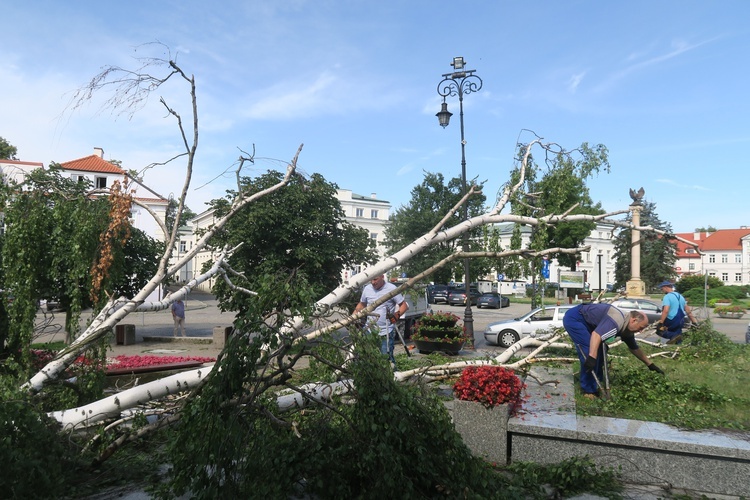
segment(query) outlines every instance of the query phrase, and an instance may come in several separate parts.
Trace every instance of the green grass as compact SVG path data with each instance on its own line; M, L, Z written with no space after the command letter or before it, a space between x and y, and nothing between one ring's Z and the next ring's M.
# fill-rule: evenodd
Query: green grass
M577 398L578 414L614 417L666 423L685 429L725 429L750 430L750 345L733 343L722 334L712 330L709 323L687 333L679 354L676 358L651 358L667 375L662 376L646 369L644 365L629 353L624 345L612 350L611 373L611 397L610 401ZM672 346L657 348L641 345L646 354L676 350Z

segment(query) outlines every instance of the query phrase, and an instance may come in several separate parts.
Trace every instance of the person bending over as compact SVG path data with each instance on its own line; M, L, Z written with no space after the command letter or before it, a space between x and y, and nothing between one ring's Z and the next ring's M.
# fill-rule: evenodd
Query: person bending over
M665 374L643 352L639 347L635 339L635 333L640 332L648 325L648 319L644 314L637 311L626 313L609 304L599 303L578 305L568 310L563 319L563 325L575 344L581 365L580 376L580 385L585 397L594 399L598 394L597 383L593 373L602 378L603 357L602 343L613 340L618 336L627 345L633 355L644 363L651 370L661 374Z

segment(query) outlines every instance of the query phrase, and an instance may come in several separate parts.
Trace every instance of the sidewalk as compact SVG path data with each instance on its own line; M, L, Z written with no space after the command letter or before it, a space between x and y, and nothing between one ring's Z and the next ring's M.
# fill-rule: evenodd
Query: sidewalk
M213 295L200 292L193 292L185 299L186 309L185 326L187 337L173 338L174 323L169 309L152 312L139 312L130 314L121 324L135 325L136 343L128 345L117 344L113 335L110 342L111 356L146 354L167 354L187 356L200 356L217 357L223 346L213 344L213 330L215 326L230 327L234 318L234 312L223 313L219 308L217 299ZM61 327L56 332L40 336L35 342L50 342L65 339ZM52 326L64 324L64 312L54 313ZM90 319L90 312L83 312L82 317L82 326Z

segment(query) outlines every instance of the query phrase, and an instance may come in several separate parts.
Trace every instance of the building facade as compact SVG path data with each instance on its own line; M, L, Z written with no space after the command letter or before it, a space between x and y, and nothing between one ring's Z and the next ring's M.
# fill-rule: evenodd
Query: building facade
M706 275L718 278L726 285L750 285L750 228L744 226L738 229L726 229L710 232L678 233L677 236L695 243L697 247L677 242L677 260L675 266L675 271L678 277L690 275Z
M590 246L590 250L582 253L575 269L562 268L556 259L550 259L549 264L549 277L548 282L559 283L559 271L583 271L584 279L590 289L596 290L603 289L614 281L616 259L615 255L614 236L615 228L612 224L597 223L596 227L584 241L582 246ZM498 224L496 226L500 233L499 242L502 249L510 249L514 223ZM521 248L528 248L533 230L530 226L521 226ZM498 276L504 275L503 270L495 270L491 275L483 277L489 281L497 281ZM526 276L518 278L528 283L532 282L532 276Z

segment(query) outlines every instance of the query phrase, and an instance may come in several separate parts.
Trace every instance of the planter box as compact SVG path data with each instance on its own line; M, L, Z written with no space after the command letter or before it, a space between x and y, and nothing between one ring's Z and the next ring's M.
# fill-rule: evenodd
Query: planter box
M743 317L745 313L741 312L723 312L721 313L717 313L718 316L722 318L737 319L739 319Z
M414 343L418 350L423 354L429 354L438 351L455 355L461 350L465 342L464 341L454 342L437 342L421 340L413 340Z
M506 404L488 409L481 403L455 399L453 407L453 420L456 431L462 436L464 442L475 456L480 457L489 462L503 466L508 464L508 449L507 428L509 417L510 405Z

